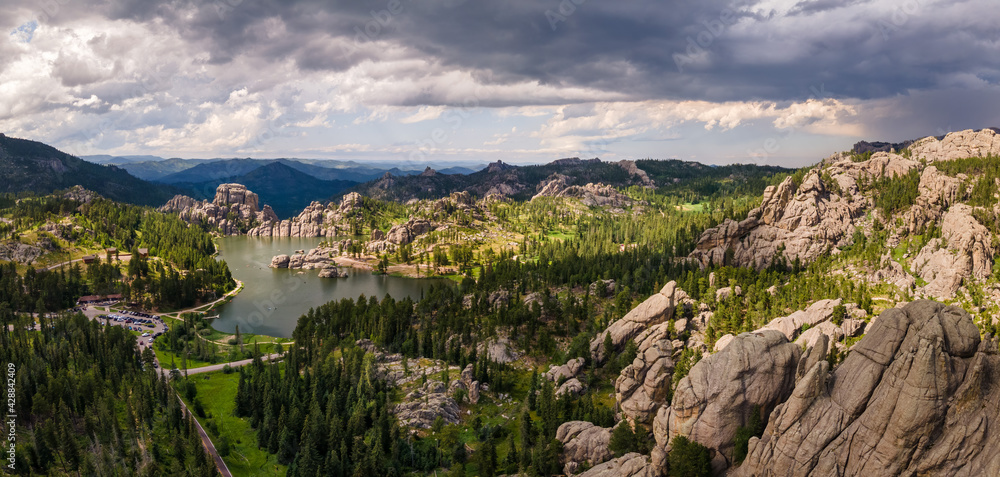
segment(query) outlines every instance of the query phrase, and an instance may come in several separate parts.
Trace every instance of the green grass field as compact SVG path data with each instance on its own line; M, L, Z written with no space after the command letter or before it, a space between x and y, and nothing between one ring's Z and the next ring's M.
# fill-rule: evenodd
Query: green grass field
M265 476L286 475L286 467L277 462L277 457L257 448L256 441L256 433L246 420L234 416L236 390L239 379L239 373L225 374L219 371L192 376L190 379L196 383L197 395L205 411L206 418L197 417L199 421L209 434L217 448L222 438L228 439L231 453L223 458L233 475L244 476ZM192 407L193 403L187 402L188 406ZM214 426L208 423L214 421Z
M679 210L686 212L704 212L704 204L700 203L696 204L689 203L685 203L678 207L678 211Z
M178 369L182 371L183 367L182 365L183 359L180 353L176 353L166 350L158 349L154 344L153 349L155 354L161 366L169 370L171 366L171 359ZM190 357L187 360L187 369L192 369L207 366L213 364L208 362L200 361Z

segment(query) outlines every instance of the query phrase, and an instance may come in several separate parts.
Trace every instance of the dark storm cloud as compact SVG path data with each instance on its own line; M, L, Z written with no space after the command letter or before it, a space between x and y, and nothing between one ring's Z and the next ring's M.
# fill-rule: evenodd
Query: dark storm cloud
M804 100L823 84L837 98L875 99L905 94L912 90L950 87L957 77L976 78L996 86L1000 67L1000 16L987 0L954 3L913 0L894 2L855 0L805 0L783 12L754 0L669 2L654 0L611 2L592 0L427 1L405 0L333 1L232 0L152 2L141 0L89 3L69 1L51 21L77 14L98 14L110 18L162 24L177 30L186 41L208 54L210 64L225 64L242 55L278 64L287 61L305 71L343 71L369 60L384 59L386 45L398 47L415 58L430 59L434 69L488 72L488 82L504 84L532 81L563 88L583 87L620 95L627 99L778 100ZM431 90L397 101L399 105L444 103L446 99ZM280 19L284 31L277 37L268 33L268 19ZM524 98L523 104L559 103L559 98Z

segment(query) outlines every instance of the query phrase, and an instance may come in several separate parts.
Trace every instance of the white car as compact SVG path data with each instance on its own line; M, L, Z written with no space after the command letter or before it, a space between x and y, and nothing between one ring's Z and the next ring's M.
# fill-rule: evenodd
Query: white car
M146 337L150 336L150 333L146 332L141 335L142 337Z
M147 341L150 343L154 342L153 341L153 338L149 338Z

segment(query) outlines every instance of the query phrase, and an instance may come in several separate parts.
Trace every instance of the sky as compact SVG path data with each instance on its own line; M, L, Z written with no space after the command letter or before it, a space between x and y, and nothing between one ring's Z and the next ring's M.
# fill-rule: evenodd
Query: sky
M148 154L166 157L288 157L394 161L398 163L486 162L537 163L569 156L606 159L676 158L712 164L751 163L796 167L811 164L862 139L900 141L964 129L1000 126L1000 11L993 0L940 1L924 0L700 0L679 2L659 0L350 0L5 0L0 19L0 79L0 133L45 142L73 154Z

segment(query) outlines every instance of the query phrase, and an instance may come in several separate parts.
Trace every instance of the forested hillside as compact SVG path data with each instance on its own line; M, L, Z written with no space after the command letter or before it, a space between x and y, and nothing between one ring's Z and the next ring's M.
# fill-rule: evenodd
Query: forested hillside
M33 198L0 200L0 216L9 221L1 224L5 229L5 239L0 242L5 247L38 252L37 258L19 264L16 259L0 267L0 301L6 302L16 311L31 312L60 310L70 306L82 295L122 293L126 298L144 303L149 307L183 307L220 296L234 287L226 262L214 260L215 246L209 233L197 227L190 227L176 217L147 208L118 203L78 191L64 195ZM48 256L79 259L86 251L95 256L95 263L84 267L79 262L54 270L37 269L32 265ZM116 260L117 255L134 255L126 267ZM146 249L153 260L138 256L139 248ZM16 273L18 264L25 269L23 274ZM105 251L112 247L119 251L113 254Z
M205 476L219 475L190 419L184 417L177 396L163 377L153 369L151 350L140 353L133 335L120 327L104 327L79 315L66 315L42 320L41 331L25 331L25 324L32 321L16 318L0 300L0 360L8 366L4 375L16 379L7 414L16 422L16 453L12 465L14 475L127 475L144 476L167 475Z
M143 205L161 205L174 195L183 191L173 187L150 183L134 177L124 170L115 166L102 166L87 162L38 142L8 137L0 134L0 193L12 193L31 192L42 195L77 185L96 192L112 200Z

